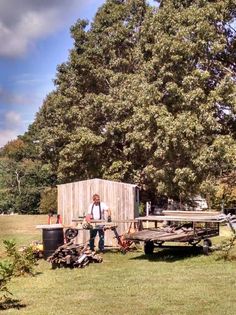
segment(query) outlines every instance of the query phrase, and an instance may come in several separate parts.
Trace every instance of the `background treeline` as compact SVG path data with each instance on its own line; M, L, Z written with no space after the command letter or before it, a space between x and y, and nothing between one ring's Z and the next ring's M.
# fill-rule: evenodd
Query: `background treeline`
M149 199L154 200L159 196L167 196L175 200L188 201L195 195L200 193L207 198L210 206L218 207L222 197L229 206L235 201L236 129L236 34L234 21L236 17L236 0L169 0L157 1L156 7L149 6L145 0L107 0L97 13L91 24L83 20L79 20L71 28L71 33L74 43L66 62L58 66L55 78L55 89L45 99L33 123L26 134L5 146L1 151L0 170L0 209L11 209L24 212L35 212L52 207L55 195L49 187L53 187L57 184L96 177L138 184L142 192L142 200Z

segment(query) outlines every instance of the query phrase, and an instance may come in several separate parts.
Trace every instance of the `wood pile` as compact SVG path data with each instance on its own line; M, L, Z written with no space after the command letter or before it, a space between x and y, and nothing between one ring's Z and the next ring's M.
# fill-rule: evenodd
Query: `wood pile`
M92 251L88 249L87 245L85 246L77 244L73 244L73 242L70 242L59 247L47 260L48 261L52 264L52 268L54 269L59 268L83 268L91 263L101 263L103 260L102 256L99 255Z

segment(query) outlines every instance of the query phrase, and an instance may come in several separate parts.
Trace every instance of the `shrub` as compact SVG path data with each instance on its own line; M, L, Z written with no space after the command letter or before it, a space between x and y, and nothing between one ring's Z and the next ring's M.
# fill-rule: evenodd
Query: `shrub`
M11 279L13 275L13 269L14 271L13 264L11 263L6 261L2 261L1 263L0 261L0 305L6 301L6 300L10 297L8 296L13 294L8 290L7 285L8 283Z
M27 274L34 275L34 267L37 263L37 260L34 254L32 246L29 246L25 248L22 252L19 252L16 247L16 243L14 241L10 240L5 240L3 241L8 257L12 259L13 272L14 276L18 276Z

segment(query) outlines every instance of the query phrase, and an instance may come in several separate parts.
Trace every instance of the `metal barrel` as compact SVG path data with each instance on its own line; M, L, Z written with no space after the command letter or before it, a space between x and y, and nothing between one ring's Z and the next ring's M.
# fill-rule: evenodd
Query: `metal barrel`
M43 252L44 258L45 260L54 253L55 250L60 246L64 244L64 237L63 228L61 227L51 227L53 228L47 227L49 228L43 228Z

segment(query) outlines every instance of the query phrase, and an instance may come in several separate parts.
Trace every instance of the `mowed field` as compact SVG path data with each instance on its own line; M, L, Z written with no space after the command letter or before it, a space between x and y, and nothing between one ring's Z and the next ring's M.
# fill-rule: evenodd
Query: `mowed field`
M141 248L123 255L116 250L109 250L103 255L104 261L100 264L91 264L83 269L60 269L52 270L50 263L40 259L34 277L28 277L14 278L9 285L9 289L13 293L13 297L19 300L21 307L17 309L2 310L0 314L57 315L74 314L83 315L93 314L124 315L202 315L236 315L236 261L225 261L221 259L219 252L215 252L208 256L202 255L201 248L183 247L159 249L150 257L144 255ZM34 228L38 224L47 224L47 216L0 216L0 250L1 260L5 259L3 243L3 239L14 239L18 245L26 245L35 240L41 240L41 231ZM221 236L213 239L214 244L218 244L229 236L229 230L224 226L221 230Z

